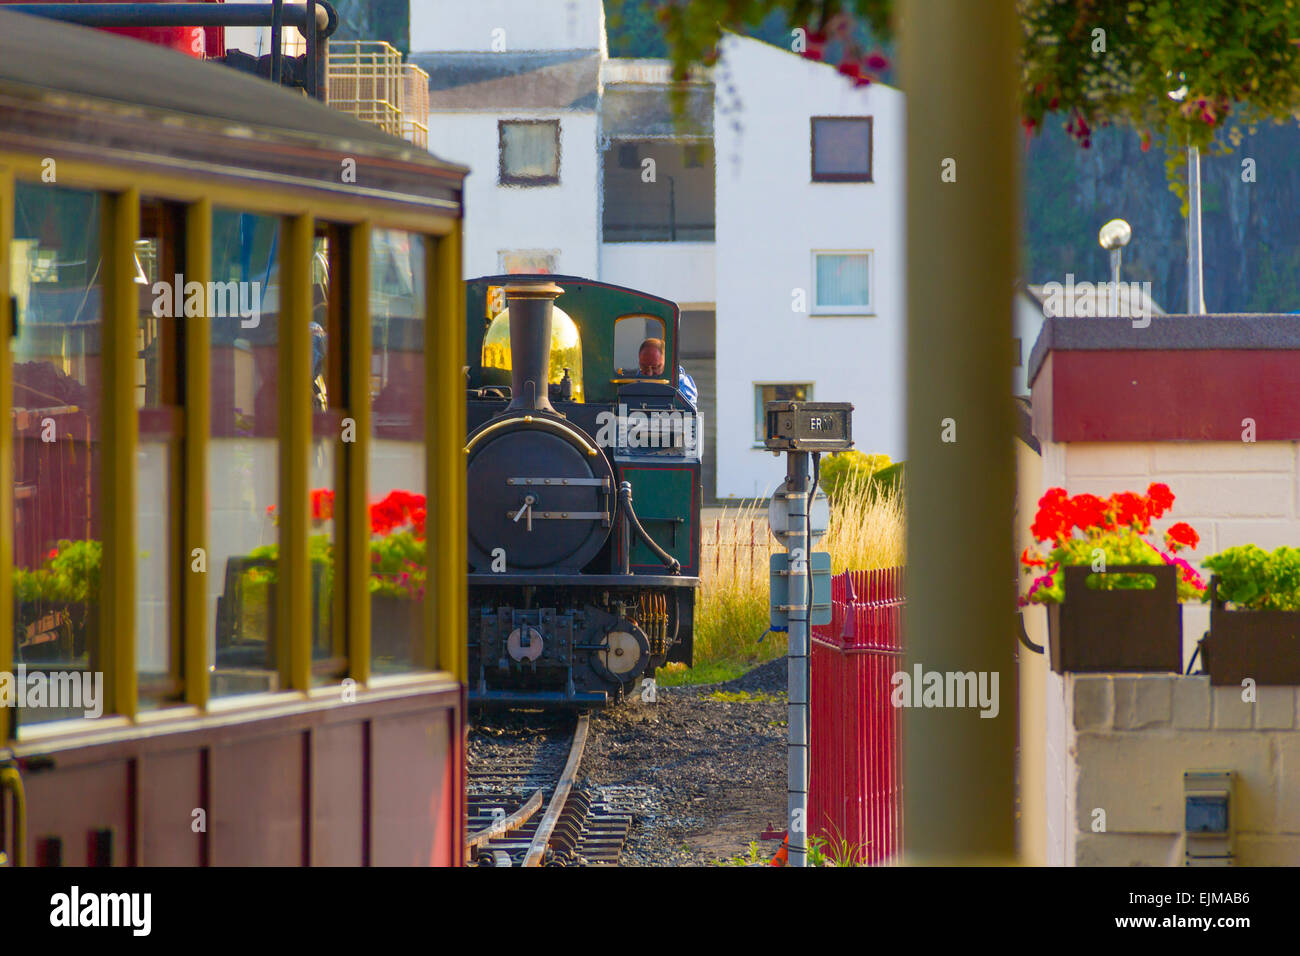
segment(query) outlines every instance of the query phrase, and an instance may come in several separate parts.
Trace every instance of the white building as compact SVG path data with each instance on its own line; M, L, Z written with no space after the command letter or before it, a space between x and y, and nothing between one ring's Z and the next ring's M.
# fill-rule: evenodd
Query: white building
M600 0L485 0L474 4L431 0L411 5L411 60L430 74L429 149L466 166L465 277L512 271L581 275L652 292L677 301L684 312L680 360L697 382L706 426L705 495L736 499L768 494L784 474L784 464L758 446L761 403L777 398L854 402L857 447L901 458L904 454L903 167L903 94L879 85L858 89L831 67L749 38L726 36L719 65L691 82L684 117L675 116L669 103L669 67L665 61L609 59Z
M735 87L739 104L729 104L721 94L715 113L717 160L717 414L718 494L741 497L767 494L784 476L784 461L758 448L761 402L785 397L854 402L853 434L858 448L900 459L904 452L904 208L903 95L880 84L857 90L832 68L754 40L731 36L725 40L716 79L718 88Z

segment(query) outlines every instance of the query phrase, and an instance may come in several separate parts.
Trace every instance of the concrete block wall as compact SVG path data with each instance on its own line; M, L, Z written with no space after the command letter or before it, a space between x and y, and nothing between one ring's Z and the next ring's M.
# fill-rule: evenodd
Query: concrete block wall
M1237 866L1300 866L1300 687L1257 687L1255 702L1243 702L1240 687L1212 687L1206 676L1069 674L1057 685L1063 689L1066 740L1066 866L1183 866L1184 771L1229 769L1234 775L1231 803ZM1097 808L1105 811L1105 832L1094 832Z

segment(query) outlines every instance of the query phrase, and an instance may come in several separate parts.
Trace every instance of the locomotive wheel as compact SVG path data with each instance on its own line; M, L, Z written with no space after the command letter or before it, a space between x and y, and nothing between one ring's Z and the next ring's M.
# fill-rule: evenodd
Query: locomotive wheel
M591 662L594 669L604 678L625 685L630 684L644 671L649 661L650 648L648 639L639 626L627 621L620 621L605 636L605 648L592 652Z

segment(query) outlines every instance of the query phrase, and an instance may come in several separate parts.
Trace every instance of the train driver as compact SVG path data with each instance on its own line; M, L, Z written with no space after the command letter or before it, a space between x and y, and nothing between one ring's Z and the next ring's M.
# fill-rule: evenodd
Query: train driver
M647 338L642 343L638 352L639 371L642 376L659 378L663 376L665 365L665 343L659 338ZM679 384L678 392L691 410L695 411L697 407L698 390L691 376L679 364L678 371Z

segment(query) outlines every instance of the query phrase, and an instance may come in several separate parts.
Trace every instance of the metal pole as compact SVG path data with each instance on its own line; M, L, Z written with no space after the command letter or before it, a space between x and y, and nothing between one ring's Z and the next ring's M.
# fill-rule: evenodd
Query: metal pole
M908 371L906 671L981 673L999 676L998 716L984 719L973 708L908 706L905 710L904 847L909 863L1013 863L1015 851L1014 761L1017 727L1014 651L1016 645L1013 504L1015 492L1013 400L1010 389L1013 286L1018 269L1018 65L1020 33L1015 0L904 0L900 33L907 120L906 290ZM955 181L944 182L944 170L955 172Z
M809 483L808 452L791 451L787 453L787 493L789 520L786 528L795 529L789 539L788 590L788 788L788 866L806 867L808 818L809 717L808 689L809 685L809 603L807 568L808 542L806 537Z
M1206 314L1203 290L1201 229L1201 198L1199 150L1196 146L1187 146L1188 170L1187 264L1188 314Z
M272 0L271 39L271 81L277 84L281 84L282 67L283 0Z
M1117 247L1110 251L1111 278L1110 297L1110 316L1114 317L1119 314L1119 294L1121 263L1122 247Z
M306 0L307 20L304 31L305 45L305 54L304 65L305 71L309 71L309 76L304 77L306 89L309 96L319 99L318 70L319 65L318 60L319 52L317 42L317 26L315 12L315 0Z

